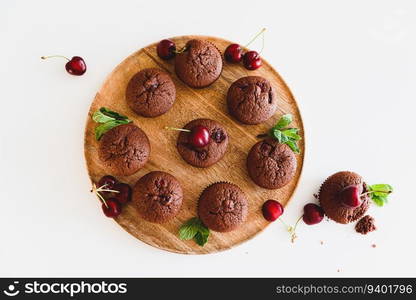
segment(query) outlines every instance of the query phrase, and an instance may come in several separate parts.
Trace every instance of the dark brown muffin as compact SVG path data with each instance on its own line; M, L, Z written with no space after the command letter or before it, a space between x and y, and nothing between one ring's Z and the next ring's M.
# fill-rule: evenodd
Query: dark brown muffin
M203 223L209 228L215 231L222 232L232 231L245 222L248 214L248 202L244 193L239 187L233 184L224 182L219 182L211 185L204 190L199 199L198 206L198 214Z
M189 134L188 132L180 132L177 142L177 149L182 158L188 163L196 167L208 167L219 161L224 155L226 151L228 143L228 135L224 127L215 121L208 119L197 119L190 122L184 126L184 129L192 130L196 126L202 126L207 128L210 134L210 140L207 146L201 147L197 147L193 146L188 142Z
M270 118L276 111L277 107L277 98L273 89L269 81L262 77L258 76L248 76L239 79L232 84L228 90L227 99L228 109L231 115L233 115L236 119L245 124L258 124L263 122Z
M207 41L194 39L187 42L185 51L176 55L175 62L175 70L178 77L187 85L194 88L203 88L209 86L218 79L222 71L223 63L221 54L217 48L211 43Z
M367 192L366 186L361 176L353 172L343 171L334 174L327 178L321 186L319 194L319 200L322 208L327 216L331 219L339 223L345 224L357 220L363 216L369 207L369 195L362 196L362 204L355 208L348 207L342 204L339 194L342 189L350 185L358 185L360 189L360 194Z
M175 100L176 94L176 89L172 80L168 74L161 70L156 68L149 68L140 71L131 78L126 89L126 100L130 108L139 115L146 117L155 117L166 113L172 106Z
M101 139L98 152L100 159L108 173L114 175L127 176L133 174L143 167L148 160L150 155L150 144L147 136L140 128L131 123L117 126L113 128L104 134Z
M269 139L264 140L257 143L251 148L247 158L247 167L249 175L256 184L267 189L277 189L287 185L293 177L295 173L297 165L296 158L292 150L285 144L280 144L277 140L269 138Z
M181 186L175 177L168 173L159 171L155 171L147 174L138 180L133 189L133 200L140 215L147 221L155 223L163 223L168 221L177 215L180 210L182 204L183 194Z

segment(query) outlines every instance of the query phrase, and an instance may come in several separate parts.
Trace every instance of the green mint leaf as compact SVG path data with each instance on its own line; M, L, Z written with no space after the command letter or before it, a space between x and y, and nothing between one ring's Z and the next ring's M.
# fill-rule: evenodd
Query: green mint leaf
M200 220L197 218L191 218L180 227L179 232L179 238L182 240L188 240L193 239L198 232L200 224Z
M300 152L300 150L297 145L296 141L290 140L289 139L286 143L291 149L294 153L299 154Z
M97 122L98 123L106 123L106 122L115 120L115 119L106 115L99 111L95 111L92 117L93 121Z
M291 123L293 119L291 114L286 114L284 115L283 115L274 127L276 129L281 129L286 127Z
M208 240L210 233L209 229L205 227L205 226L201 224L200 230L198 232L195 236L194 238L196 243L201 246L204 246L208 241Z
M393 187L387 184L375 184L367 187L371 193L370 192L370 196L374 203L379 206L382 206L388 202L388 198L389 194L393 192Z
M388 194L393 192L393 188L391 185L385 184L376 184L369 186L369 190L374 192L374 194Z
M123 124L127 124L131 122L131 121L127 119L128 120L115 120L109 121L100 125L95 128L95 136L96 140L100 140L103 134L104 134L111 129L118 126Z
M181 226L179 230L179 238L182 240L187 240L194 239L197 244L201 246L203 246L207 243L210 233L209 229L197 218L195 217L190 219Z
M381 207L382 206L388 202L387 197L386 195L382 196L378 196L374 194L371 194L371 198L373 202L377 205Z
M276 129L272 129L271 132L273 137L277 139L279 143L282 143L282 132L280 130Z
M128 120L128 117L120 114L109 109L105 107L101 107L99 110L99 112L108 117L118 120Z
M282 131L282 134L293 140L297 141L301 139L301 137L297 134L299 130L296 128L289 128Z

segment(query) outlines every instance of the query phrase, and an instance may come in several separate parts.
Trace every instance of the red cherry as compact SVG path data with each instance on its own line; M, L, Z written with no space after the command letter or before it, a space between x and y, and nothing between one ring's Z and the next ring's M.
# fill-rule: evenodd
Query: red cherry
M111 218L120 215L121 211L121 206L119 202L115 199L113 198L109 198L111 199L106 200L106 206L103 202L102 207L102 209L104 213L106 216Z
M118 182L117 179L110 175L104 175L98 182L98 187L96 188L109 189L113 189L114 185ZM98 191L102 196L107 197L111 197L109 196L113 193L104 191Z
M65 67L68 73L72 75L80 76L84 74L85 73L87 68L85 62L82 58L78 56L74 56L73 58L66 63Z
M230 44L226 49L224 53L225 60L231 63L236 63L241 62L243 55L243 51L240 45L236 44Z
M362 201L360 196L361 192L360 187L357 185L349 185L342 189L339 194L339 198L344 205L352 208L356 208L362 204Z
M114 193L114 197L119 203L124 204L130 201L132 192L131 188L128 184L124 183L118 183L114 185L113 190L119 191L119 193Z
M321 207L315 204L311 203L304 205L304 210L303 221L308 225L312 225L320 223L323 220L324 216L324 212Z
M65 65L65 68L68 73L72 75L79 76L83 75L86 71L87 67L85 62L82 57L76 56L75 56L70 59L64 56L59 55L55 55L51 56L42 56L41 59L46 59L56 57L66 58L67 62Z
M188 141L192 146L197 147L202 147L206 146L209 142L210 138L210 134L208 129L206 127L198 125L192 128L188 138Z
M166 39L165 39L161 41L160 41L157 46L157 53L159 57L165 60L167 60L173 58L175 55L176 47L175 43L170 40Z
M258 69L262 64L262 61L259 54L255 51L250 51L246 53L245 53L243 57L243 62L246 69L250 70L254 70Z
M105 189L113 189L114 185L118 182L117 179L110 175L105 175L100 179L98 183L98 187L101 187Z
M280 202L273 200L268 200L263 204L262 209L262 211L264 218L268 221L272 222L279 218L283 213L284 209Z

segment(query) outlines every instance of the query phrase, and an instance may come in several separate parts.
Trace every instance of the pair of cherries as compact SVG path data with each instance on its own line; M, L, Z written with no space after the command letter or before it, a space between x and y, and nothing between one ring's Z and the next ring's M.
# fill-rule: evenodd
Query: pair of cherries
M226 61L232 63L239 63L242 61L245 68L249 70L255 70L261 67L262 61L260 55L257 51L249 51L244 54L243 47L238 44L231 44L225 49L224 56ZM258 36L263 35L263 45L262 50L264 46L264 34L265 28L263 28L244 48L247 48Z
M98 187L92 189L102 202L102 209L104 214L108 217L112 218L117 216L121 214L122 205L130 201L132 193L131 188L128 184L120 182L114 177L109 175L105 175L100 179L98 183Z
M302 217L305 224L310 225L318 224L322 221L324 217L324 213L321 207L313 203L309 203L304 206L304 213ZM283 213L284 209L280 202L273 200L267 200L262 207L262 211L264 218L268 221L272 222L278 219Z

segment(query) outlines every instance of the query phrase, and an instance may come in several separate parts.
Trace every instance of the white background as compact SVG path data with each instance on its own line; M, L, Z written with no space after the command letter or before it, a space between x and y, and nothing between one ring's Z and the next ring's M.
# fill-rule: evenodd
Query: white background
M415 146L416 14L416 1L275 1L75 1L0 1L0 80L1 84L0 175L0 276L332 276L416 276L415 212L416 206ZM311 201L320 184L328 175L341 170L352 170L362 175L368 183L388 183L396 187L389 204L383 208L373 207L368 212L375 217L379 230L364 237L354 232L353 225L345 226L326 221L314 226L300 226L296 243L289 243L289 236L280 223L274 223L257 237L231 250L212 255L190 256L168 253L148 246L129 235L113 221L103 216L99 204L89 192L90 188L83 157L83 137L86 114L92 99L109 72L129 54L148 44L166 37L187 34L204 34L222 37L245 44L261 27L267 27L264 56L285 79L298 101L305 122L307 145L306 158L301 182L291 203L287 206L284 218L291 223L298 217L304 204ZM69 76L64 69L64 60L41 61L39 56L51 54L79 55L85 58L89 69L83 77Z

